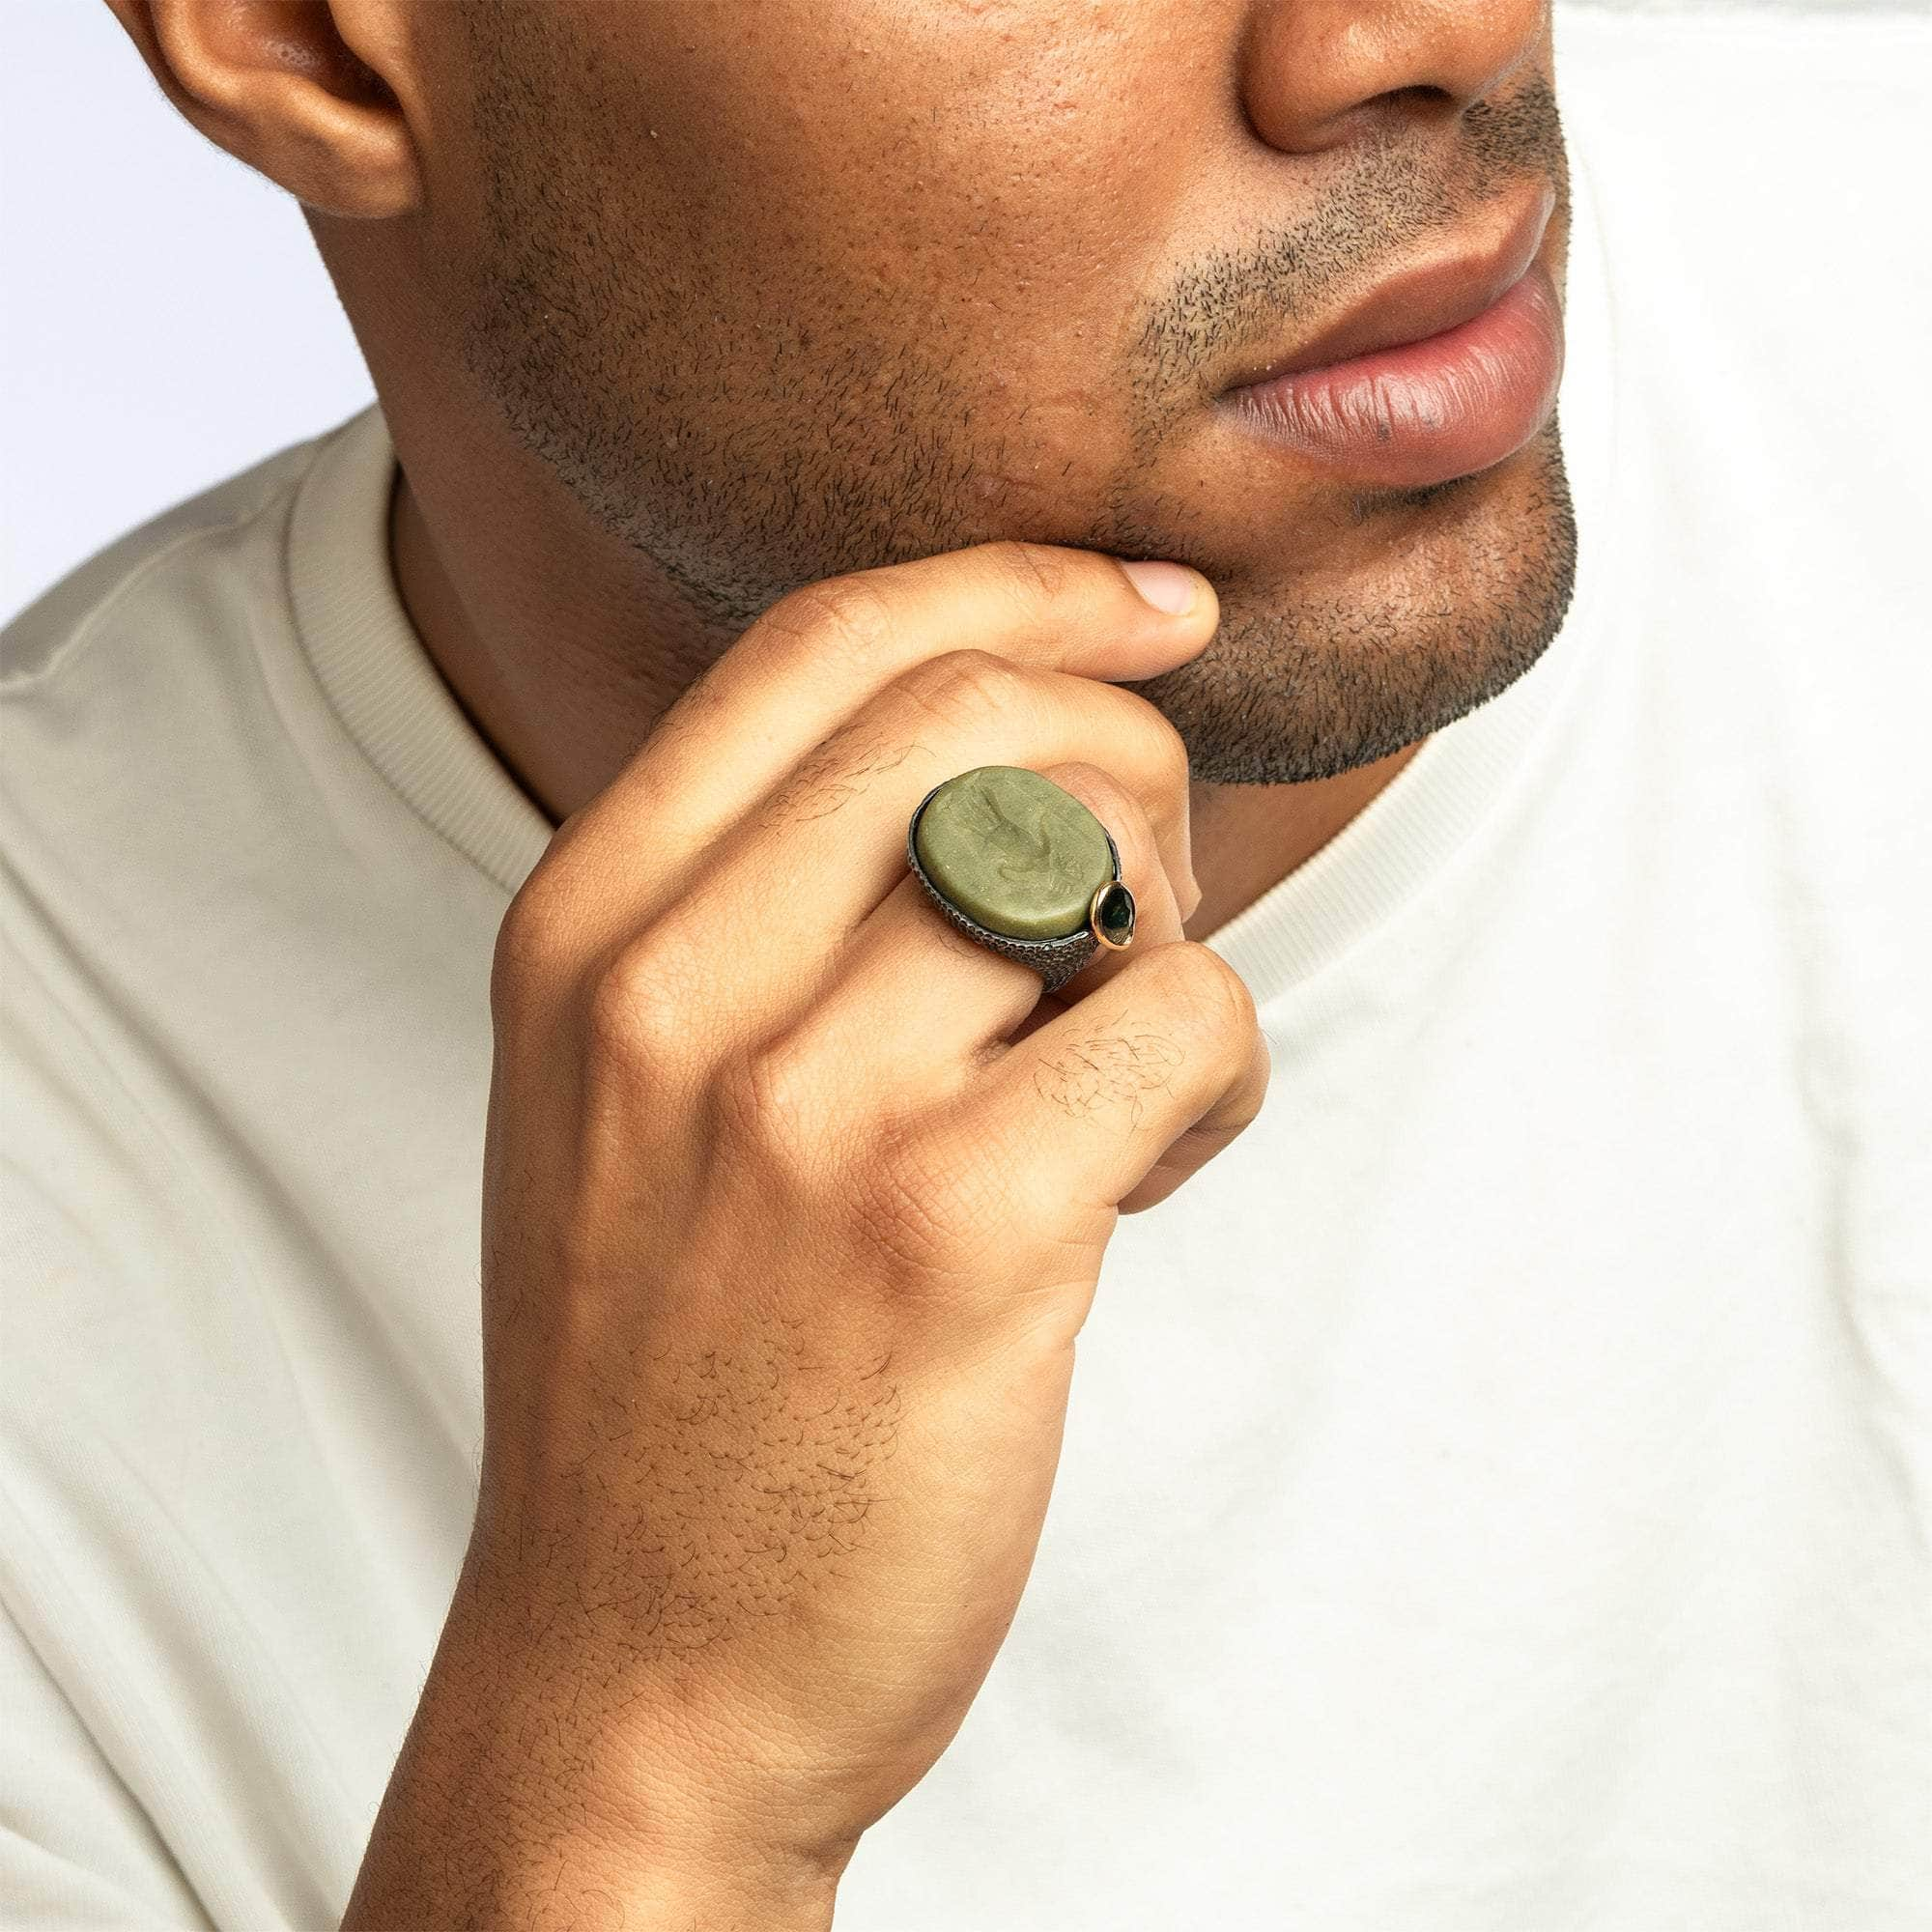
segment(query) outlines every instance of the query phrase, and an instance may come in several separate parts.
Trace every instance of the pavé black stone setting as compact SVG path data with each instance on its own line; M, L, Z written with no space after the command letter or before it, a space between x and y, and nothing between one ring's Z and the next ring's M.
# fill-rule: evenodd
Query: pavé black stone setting
M1134 915L1131 894L1121 882L1121 857L1110 832L1105 834L1115 880L1097 890L1087 923L1067 936L1043 939L1018 939L991 931L964 913L937 887L920 861L916 843L920 813L939 786L935 786L920 802L908 823L906 847L907 861L928 896L952 925L991 951L1036 970L1043 980L1043 991L1056 991L1080 971L1104 943L1095 934L1100 900L1115 893L1124 899L1127 937L1130 941ZM1110 939L1105 942L1113 951L1128 942Z

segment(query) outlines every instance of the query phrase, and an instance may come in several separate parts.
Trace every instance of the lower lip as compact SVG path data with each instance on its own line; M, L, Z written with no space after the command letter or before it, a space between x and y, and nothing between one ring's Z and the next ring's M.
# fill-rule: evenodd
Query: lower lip
M1399 487L1443 483L1490 468L1526 445L1548 419L1555 404L1563 360L1563 324L1553 283L1542 265L1534 263L1490 308L1463 324L1424 339L1229 391L1216 405L1238 417L1244 428L1363 483Z

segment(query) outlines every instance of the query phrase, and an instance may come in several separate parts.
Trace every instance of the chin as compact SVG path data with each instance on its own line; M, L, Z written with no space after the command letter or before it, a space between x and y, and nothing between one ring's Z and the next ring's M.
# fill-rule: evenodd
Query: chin
M1292 571L1208 571L1221 595L1222 624L1206 653L1179 668L1130 687L1161 709L1188 744L1193 778L1210 783L1293 783L1330 778L1392 755L1496 696L1531 668L1560 629L1574 587L1577 530L1554 415L1528 445L1491 469L1439 484L1349 494L1334 519L1319 563L1302 556Z

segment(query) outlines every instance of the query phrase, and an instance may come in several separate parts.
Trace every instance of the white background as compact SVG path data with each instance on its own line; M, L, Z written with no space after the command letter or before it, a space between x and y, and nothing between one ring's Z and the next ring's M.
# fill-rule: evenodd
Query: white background
M331 425L371 400L372 384L295 202L198 134L169 104L103 0L0 0L0 622L82 557L144 518L270 452ZM1755 6L1834 12L1860 0L1754 0ZM1665 11L1671 0L1599 0L1634 11ZM1895 0L1889 11L1932 12L1932 0ZM1676 0L1706 14L1717 0Z

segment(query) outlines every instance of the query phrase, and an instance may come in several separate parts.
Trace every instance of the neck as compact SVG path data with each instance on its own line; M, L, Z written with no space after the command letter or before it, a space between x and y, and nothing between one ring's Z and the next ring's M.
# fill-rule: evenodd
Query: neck
M391 503L390 546L401 599L426 649L469 720L545 815L556 824L607 786L681 692L699 674L717 648L667 622L665 635L687 637L681 648L639 649L639 631L653 628L648 604L640 613L635 588L560 565L558 550L498 541L473 500L444 521L436 514L437 492L412 459L415 481L399 473ZM1197 941L1226 923L1320 849L1389 783L1420 748L1421 740L1391 756L1330 779L1282 785L1192 785L1192 849L1203 898L1184 933Z

